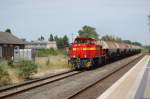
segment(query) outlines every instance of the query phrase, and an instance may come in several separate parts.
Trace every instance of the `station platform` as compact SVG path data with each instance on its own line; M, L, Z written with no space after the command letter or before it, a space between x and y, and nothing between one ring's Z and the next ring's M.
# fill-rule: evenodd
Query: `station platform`
M98 99L150 99L150 56L148 55L145 56L132 68L122 77L117 81L100 96L99 95Z

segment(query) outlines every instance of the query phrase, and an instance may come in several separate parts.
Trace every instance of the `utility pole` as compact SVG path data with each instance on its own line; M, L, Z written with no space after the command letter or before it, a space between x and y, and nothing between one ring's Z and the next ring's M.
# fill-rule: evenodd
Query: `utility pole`
M72 43L73 41L73 36L74 36L72 32L71 36L72 38Z

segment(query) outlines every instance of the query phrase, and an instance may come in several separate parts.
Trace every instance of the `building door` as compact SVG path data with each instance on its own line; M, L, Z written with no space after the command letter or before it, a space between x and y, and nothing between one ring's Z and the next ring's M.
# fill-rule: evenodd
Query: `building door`
M0 45L0 58L2 58L2 47Z

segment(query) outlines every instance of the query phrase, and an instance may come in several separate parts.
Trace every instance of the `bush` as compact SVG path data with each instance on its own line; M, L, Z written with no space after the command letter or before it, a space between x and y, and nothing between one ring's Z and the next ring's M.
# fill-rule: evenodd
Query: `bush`
M56 49L55 51L52 47L51 49L38 49L36 55L39 57L46 57L50 55L57 55L58 53Z
M37 65L33 62L29 60L20 60L18 64L18 73L21 78L28 79L30 78L32 74L37 72Z
M0 64L0 85L5 85L10 83L10 80L9 75L7 69L8 69L8 65L6 61L2 61L1 59Z
M14 67L13 62L13 60L9 60L8 62L8 66L13 67Z

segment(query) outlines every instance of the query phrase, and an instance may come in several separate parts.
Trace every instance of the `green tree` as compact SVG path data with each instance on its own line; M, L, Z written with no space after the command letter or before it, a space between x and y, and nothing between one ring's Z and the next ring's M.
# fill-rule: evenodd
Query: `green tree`
M103 35L101 39L107 41L111 41L122 42L122 39L120 37L116 37L111 35L105 35L104 37Z
M54 38L52 34L50 34L49 41L54 41Z
M64 49L64 43L63 38L58 38L56 42L58 50L59 49Z
M63 39L58 37L56 34L54 37L54 39L56 42L57 48L60 49L64 48L64 44Z
M95 28L90 26L84 25L86 26L83 26L81 30L78 31L79 36L82 37L86 37L98 39L98 33L97 33Z
M131 44L139 46L142 46L142 44L138 42L133 42L129 40L123 40L124 43Z
M66 47L70 46L69 45L69 40L67 36L68 35L64 35L63 40L65 48Z
M115 41L115 37L110 35L105 35L104 37L103 35L101 39L107 41Z
M11 33L11 29L8 28L4 31L10 33Z
M59 37L56 35L55 34L54 39L56 42L57 48L60 49L64 49L64 48L69 46L69 40L67 36L67 35L62 36L64 37Z
M56 34L54 37L55 42L56 41L58 40L58 36Z
M45 37L44 39L44 36L40 35L42 36L37 39L40 41L44 41Z
M132 44L133 43L129 40L123 40L123 42L128 44Z
M150 54L150 45L147 45L143 47L146 49Z
M119 37L117 37L116 36L115 41L120 42L122 42L122 39Z
M142 46L142 44L138 42L132 42L133 45Z

